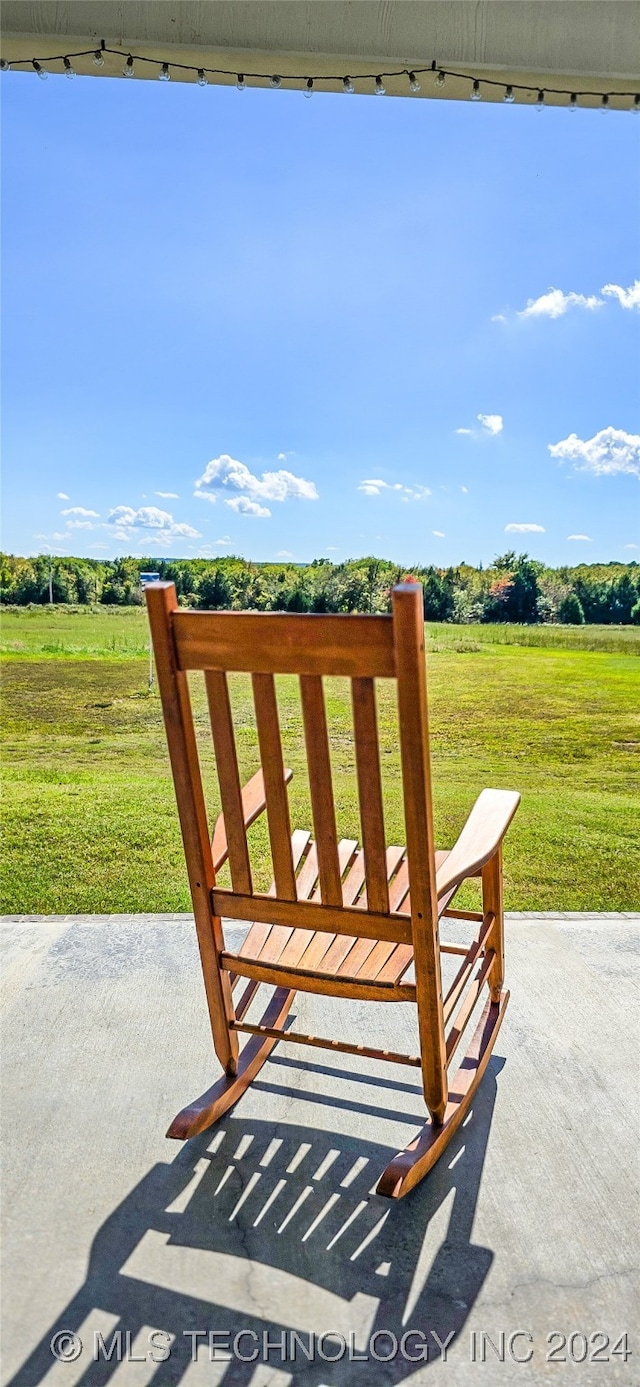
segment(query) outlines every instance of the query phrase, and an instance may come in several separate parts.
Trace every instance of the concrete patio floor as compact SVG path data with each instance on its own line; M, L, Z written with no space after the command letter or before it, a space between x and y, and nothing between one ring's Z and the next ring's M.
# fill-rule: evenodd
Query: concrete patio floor
M507 921L507 979L512 1002L472 1113L429 1178L397 1205L371 1193L384 1164L421 1124L424 1112L416 1070L280 1044L232 1115L185 1146L163 1138L171 1117L217 1078L192 923L189 916L25 917L3 921L4 1235L2 1381L63 1387L223 1384L227 1387L382 1387L393 1383L491 1384L640 1384L637 1260L639 1209L638 999L633 984L639 918L632 915L512 915ZM347 1003L299 994L292 1011L297 1029L412 1049L411 1008ZM231 1347L232 1357L216 1358L214 1345ZM52 1341L71 1361L56 1360Z

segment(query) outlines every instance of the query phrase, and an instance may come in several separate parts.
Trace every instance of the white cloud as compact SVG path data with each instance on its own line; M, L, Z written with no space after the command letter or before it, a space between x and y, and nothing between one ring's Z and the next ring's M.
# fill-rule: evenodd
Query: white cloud
M473 436L473 431L471 428L462 427L454 429L457 435L466 435Z
M94 510L85 508L81 506L74 506L62 510L61 513L64 516L75 516L89 519L90 518L96 519L99 518L99 513Z
M245 464L226 455L222 455L208 463L201 477L196 480L194 496L215 502L217 492L225 488L231 488L245 494L227 502L237 513L265 517L271 514L268 508L258 502L266 501L283 502L292 498L308 500L318 500L318 493L315 484L284 469L263 472L261 477L255 476Z
M507 321L507 317L502 314L497 314L492 316L491 321L498 323L505 324Z
M108 522L114 526L114 537L123 542L138 537L142 538L146 544L161 544L172 539L196 539L201 537L200 532L184 522L176 522L171 514L154 506L147 506L136 509L126 506L119 506L109 511Z
M477 418L483 427L490 435L495 436L503 430L504 425L503 416L496 414L478 414Z
M386 492L397 492L402 501L406 502L426 499L431 493L430 489L422 485L408 486L398 483L391 484L381 479L365 479L358 486L358 490L369 496L378 496Z
M625 549L632 550L639 550L640 546L634 543L629 543L624 546Z
M230 536L224 536L216 540L208 542L199 548L198 553L198 557L209 557L214 555L216 548L226 547L230 547L231 541Z
M285 550L279 550L276 555L277 558L286 559L293 559L294 555L291 551Z
M466 486L462 485L461 484L460 489L463 494L468 494L468 489Z
M71 519L67 523L68 530L79 529L88 530L92 530L96 528L92 521Z
M640 280L635 280L633 284L626 289L618 285L610 283L604 286L601 292L605 295L616 298L622 308L629 310L636 308L640 310Z
M434 529L432 532L433 535L437 537L446 537L445 533Z
M67 494L62 492L58 492L57 495L57 499L65 500L65 501L70 499L70 498Z
M519 318L538 317L548 317L552 319L556 319L564 315L570 308L577 307L589 310L593 310L603 305L601 300L595 295L587 296L573 292L564 293L561 289L550 288L547 292L536 299L529 299L525 308L517 313Z
M566 537L568 541L576 541L593 542L591 537L585 534L572 534Z
M227 499L225 503L237 513L257 517L270 517L272 513L269 508L245 496L239 496L239 497Z
M534 523L510 523L505 526L505 533L545 533L545 529L541 525Z
M339 546L325 546L326 552L339 552L340 548Z
M601 430L588 440L582 440L574 433L564 440L548 445L550 455L562 461L568 460L573 461L576 470L589 472L595 475L614 475L620 473L626 473L640 477L640 435L634 435L610 426Z
M165 499L179 499L179 494L171 492L165 491L160 491L158 490L153 493L160 498Z
M109 545L99 542L93 542L88 547L89 549L100 550L105 551L109 549Z
M363 480L359 485L357 489L368 495L379 495L383 489L393 489L384 481L380 479Z

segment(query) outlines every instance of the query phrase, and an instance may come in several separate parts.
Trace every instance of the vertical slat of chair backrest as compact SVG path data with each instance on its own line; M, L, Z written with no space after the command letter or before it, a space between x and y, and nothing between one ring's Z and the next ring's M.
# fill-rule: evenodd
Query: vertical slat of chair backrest
M354 723L356 764L363 846L368 909L381 912L389 911L389 896L387 880L386 850L379 745L374 680L369 678L354 678L352 682L352 700Z
M187 678L176 666L171 627L171 615L178 607L175 587L171 582L147 586L145 592L154 653L191 893L199 948L214 1044L219 1060L229 1073L233 1072L238 1056L238 1034L228 1026L234 1015L229 976L218 968L218 954L224 947L221 921L211 910L211 892L215 884L212 855Z
M447 1099L447 1083L435 876L435 850L433 830L428 732L423 602L421 586L407 583L393 589L392 595L401 759L415 967L422 1070L425 1099L435 1120L442 1121Z
M321 896L324 904L342 905L341 875L338 855L336 822L332 783L324 692L321 675L301 675L300 680L301 700L309 776L311 803L318 862Z
M284 777L284 766L274 677L270 674L253 674L252 681L260 754L265 790L267 817L276 892L279 898L291 901L296 900L296 881L292 854L290 817L287 788Z
M252 894L252 880L245 826L233 724L226 673L218 670L205 670L205 680L216 761L216 767L229 851L229 860L233 891L244 894Z

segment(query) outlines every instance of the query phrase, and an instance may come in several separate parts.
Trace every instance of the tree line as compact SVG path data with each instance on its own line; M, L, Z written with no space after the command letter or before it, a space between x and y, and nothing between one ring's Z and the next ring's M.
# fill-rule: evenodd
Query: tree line
M82 605L138 606L143 600L139 574L151 571L175 583L181 604L206 609L308 612L388 612L391 587L407 575L407 569L375 556L337 563L321 558L305 565L289 562L255 563L233 556L210 559L164 559L124 557L112 560L41 556L25 558L0 554L0 603L20 605L55 603ZM461 623L478 622L640 624L640 563L584 564L572 567L550 568L526 555L511 551L495 558L491 566L413 567L410 573L423 584L425 620Z

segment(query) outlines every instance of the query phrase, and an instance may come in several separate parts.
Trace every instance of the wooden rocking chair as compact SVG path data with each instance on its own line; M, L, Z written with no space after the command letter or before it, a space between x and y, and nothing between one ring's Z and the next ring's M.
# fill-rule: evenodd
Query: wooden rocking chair
M432 822L422 587L411 582L393 589L391 617L197 612L179 609L173 583L154 583L145 590L215 1051L225 1071L223 1077L175 1118L167 1135L185 1140L211 1125L240 1098L277 1042L286 1040L420 1067L429 1119L420 1133L382 1174L377 1193L399 1198L420 1181L437 1160L467 1112L487 1064L505 1011L501 843L521 798L513 791L483 790L451 852L435 852ZM416 1057L287 1031L283 1027L297 989L349 998L416 1003L420 1052ZM363 846L337 838L322 676L346 676L351 679L357 777ZM292 774L283 763L274 674L299 675L315 842L300 828L291 833L287 787ZM396 679L407 848L386 847L374 679ZM187 681L191 670L204 670L222 809L210 840ZM231 670L251 673L262 769L241 790L227 678ZM274 881L268 894L254 892L246 830L266 808ZM439 942L439 918L444 914L477 923L477 934L469 948ZM465 877L482 875L482 912L453 911L449 904ZM446 1072L485 987L489 995L466 1053L451 1081ZM227 950L222 925L222 916L254 922L237 954ZM243 1020L261 983L276 985L259 1026ZM460 968L443 998L440 953L461 954ZM229 859L232 890L217 887L216 872ZM250 980L235 1004L233 991L241 978ZM403 980L413 963L416 982ZM240 1051L239 1033L251 1036Z

